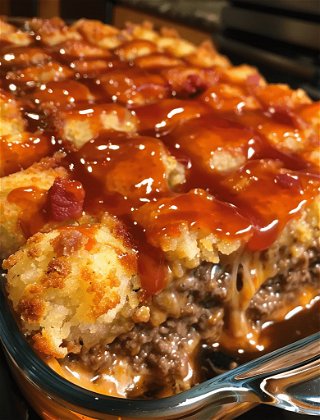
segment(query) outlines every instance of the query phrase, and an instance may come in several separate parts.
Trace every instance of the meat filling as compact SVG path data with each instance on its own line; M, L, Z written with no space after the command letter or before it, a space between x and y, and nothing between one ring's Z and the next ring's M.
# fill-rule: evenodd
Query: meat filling
M224 314L223 303L227 298L231 280L231 275L227 267L223 268L215 264L204 263L183 277L173 282L171 286L153 298L151 309L153 316L147 324L139 323L128 333L120 335L112 344L96 346L90 349L84 348L80 356L69 356L67 363L77 360L92 372L98 375L102 372L107 372L120 359L126 359L132 370L137 374L143 373L143 384L138 387L132 386L126 391L129 397L153 397L161 395L167 389L174 393L182 391L204 379L203 376L209 377L221 372L211 365L212 369L200 370L197 355L204 347L207 360L212 348L212 356L216 359L214 348L221 335L224 322ZM274 314L296 300L297 290L301 286L320 289L320 252L314 248L309 248L293 265L290 256L281 259L280 273L266 281L253 298L247 312L248 318L258 330L264 321L273 321ZM223 365L231 369L235 365L228 356L219 355L223 358ZM161 323L161 316L166 316L165 320Z
M293 257L289 255L280 260L280 273L274 277L267 280L257 292L252 300L247 312L248 317L259 326L270 318L270 314L275 314L278 310L292 306L296 301L299 289L306 289L310 287L320 292L320 253L319 249L313 248L304 251L300 258L293 263L292 262ZM280 249L280 255L285 251Z
M151 309L152 316L151 321L147 324L138 323L129 333L121 335L111 344L97 346L88 350L84 348L80 356L82 363L90 370L98 373L109 370L119 359L128 358L130 367L136 372L144 372L144 382L143 389L148 389L148 394L158 392L166 388L178 392L190 387L190 382L183 380L188 376L196 376L191 355L195 352L200 342L204 341L213 344L220 336L223 324L223 313L222 302L226 299L228 286L230 281L230 274L222 270L220 266L206 263L180 279L173 282L171 286L153 298ZM131 397L135 396L137 389L132 389L130 393ZM160 324L162 316L166 317L165 321ZM159 378L154 385L154 377Z

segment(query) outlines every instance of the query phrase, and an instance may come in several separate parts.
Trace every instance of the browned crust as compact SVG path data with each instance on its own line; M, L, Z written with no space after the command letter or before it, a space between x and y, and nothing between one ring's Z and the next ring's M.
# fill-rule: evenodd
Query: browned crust
M87 240L81 232L75 228L76 229L72 229L62 229L60 234L52 242L53 247L58 257L63 256L67 256L77 251L82 247L83 243Z
M21 318L25 321L30 322L39 320L43 314L45 306L40 296L36 295L37 296L33 296L22 298L21 298L17 307L17 312Z
M65 285L65 278L70 274L71 270L70 264L66 257L61 257L51 261L48 265L46 275L42 278L41 283L45 288L56 288L63 289Z

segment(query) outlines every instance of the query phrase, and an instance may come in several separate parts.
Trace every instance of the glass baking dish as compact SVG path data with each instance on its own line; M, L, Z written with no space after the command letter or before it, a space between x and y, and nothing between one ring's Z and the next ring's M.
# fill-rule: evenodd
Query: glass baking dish
M295 412L313 415L320 415L320 400L319 396L320 382L320 332L311 336L261 357L194 387L190 390L171 397L154 400L134 400L111 397L95 393L79 387L67 381L50 369L36 354L20 332L2 288L0 295L0 336L11 371L25 397L41 417L48 420L95 419L118 420L143 419L178 419L201 420L234 418L259 403L268 403Z

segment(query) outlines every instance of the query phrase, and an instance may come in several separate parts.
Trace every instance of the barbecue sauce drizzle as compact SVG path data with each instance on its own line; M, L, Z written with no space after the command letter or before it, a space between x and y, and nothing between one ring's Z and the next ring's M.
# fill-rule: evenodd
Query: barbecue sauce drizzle
M12 48L6 43L1 46L1 87L18 95L24 109L28 131L33 135L38 132L40 142L30 139L29 143L8 143L3 145L3 154L20 156L28 150L26 161L33 152L35 159L61 149L68 152L63 164L71 172L71 178L81 182L86 193L84 210L92 214L108 211L117 216L125 223L134 240L139 258L139 271L147 297L164 288L171 273L161 250L152 246L148 240L148 229L143 229L135 220L135 212L144 205L162 200L172 201L177 208L170 214L164 214L158 209L159 220L163 216L168 223L178 216L190 225L200 223L203 228L212 228L212 214L208 213L206 199L200 200L195 191L193 198L196 202L195 210L190 212L190 191L198 187L204 190L201 194L211 194L220 218L228 221L226 230L222 231L220 226L215 227L214 235L234 239L243 231L250 250L267 249L276 239L287 222L298 215L317 194L319 186L318 170L298 155L283 152L274 147L260 132L245 125L245 117L251 112L253 120L268 119L270 130L277 131L279 124L296 129L298 114L308 121L308 116L319 112L317 104L302 105L295 111L287 109L272 113L262 107L248 112L240 100L227 103L218 109L212 109L202 95L205 87L194 78L188 79L186 93L179 96L161 76L163 68L153 68L149 71L137 69L133 62L123 62L113 52L106 57L77 57L69 55L56 48L42 47L42 51L47 55L43 62L54 60L75 69L74 80L82 84L80 92L72 80L59 81L59 92L55 94L54 83L42 84L41 91L30 85L6 80L6 70L19 69L32 60L25 56L24 61L15 63L15 55L31 53L42 44L35 40L33 45L22 48ZM37 106L42 99L55 109L82 109L93 104L119 102L134 110L140 123L138 135L128 135L103 131L98 137L91 140L78 151L70 152L69 147L59 137L51 125L51 113ZM7 198L23 209L22 227L26 238L37 231L50 219L45 212L45 194L32 187L12 191ZM184 167L187 181L173 189L169 187L163 156L164 145ZM230 171L217 171L210 160L215 152L225 151L230 159L235 151L244 158L242 164ZM112 83L124 84L126 91L110 93L101 86L100 76L106 77L109 71ZM143 93L153 98L154 103L138 106L131 99ZM240 85L246 95L254 92L250 80ZM189 94L190 83L200 87L198 92ZM152 234L157 234L157 222L150 223ZM129 82L122 77L127 70L133 76ZM6 173L17 169L7 162ZM49 132L51 140L40 136ZM29 162L18 162L23 169ZM94 68L95 59L101 67ZM10 53L10 61L4 62ZM143 74L147 78L144 85ZM173 57L167 54L169 61Z

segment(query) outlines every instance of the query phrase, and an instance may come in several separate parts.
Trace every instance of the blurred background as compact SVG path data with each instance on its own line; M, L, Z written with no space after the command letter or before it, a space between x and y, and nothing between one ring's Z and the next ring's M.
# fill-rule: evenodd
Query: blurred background
M286 82L295 87L303 87L314 98L320 98L320 25L318 24L320 16L320 0L0 0L0 13L13 17L26 17L37 16L46 18L60 16L68 21L83 17L101 20L119 27L123 26L126 21L139 22L146 20L154 22L155 26L174 26L183 37L197 43L211 37L220 51L228 55L235 64L245 62L257 66L270 81Z

